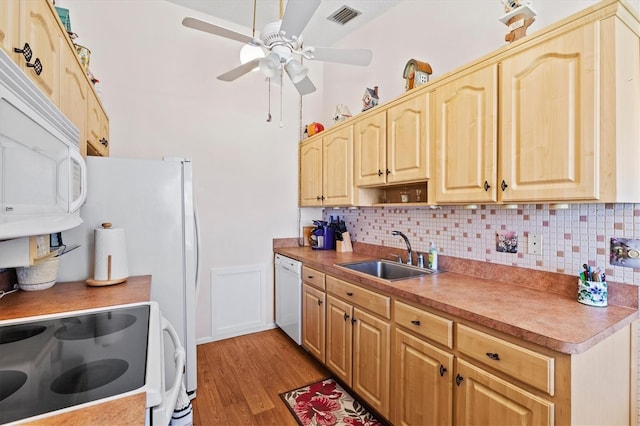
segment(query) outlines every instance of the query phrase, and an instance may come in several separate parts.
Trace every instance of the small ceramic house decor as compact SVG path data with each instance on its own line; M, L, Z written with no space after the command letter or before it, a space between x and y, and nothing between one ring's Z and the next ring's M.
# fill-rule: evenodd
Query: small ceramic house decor
M337 124L344 121L352 116L347 106L343 104L337 104L333 119L335 124Z
M504 6L505 14L499 20L510 28L510 32L505 35L505 41L511 43L525 36L526 36L526 30L535 20L536 13L531 6L531 1L523 0L501 0Z
M432 68L428 63L415 60L416 59L410 59L407 63L404 70L403 75L406 82L405 87L407 91L427 82L429 81L429 77L432 73Z
M362 99L363 103L363 107L362 111L365 111L377 105L379 101L378 92L378 86L374 86L374 89L368 88L366 89Z

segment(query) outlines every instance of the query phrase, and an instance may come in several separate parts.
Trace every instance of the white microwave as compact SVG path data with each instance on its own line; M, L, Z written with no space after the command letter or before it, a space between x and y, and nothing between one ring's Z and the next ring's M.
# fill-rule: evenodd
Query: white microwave
M86 197L86 164L79 152L79 131L64 115L33 83L15 63L0 48L0 240L59 232L78 226L82 221L78 212Z

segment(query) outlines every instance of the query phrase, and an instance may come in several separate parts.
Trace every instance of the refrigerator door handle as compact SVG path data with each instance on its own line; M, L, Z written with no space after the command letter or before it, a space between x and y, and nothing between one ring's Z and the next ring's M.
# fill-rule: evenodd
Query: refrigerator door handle
M200 260L201 245L200 228L198 212L197 207L194 199L194 217L195 239L196 256L195 275L195 281L196 293L199 286L199 279L200 273L199 275L200 264L201 258Z

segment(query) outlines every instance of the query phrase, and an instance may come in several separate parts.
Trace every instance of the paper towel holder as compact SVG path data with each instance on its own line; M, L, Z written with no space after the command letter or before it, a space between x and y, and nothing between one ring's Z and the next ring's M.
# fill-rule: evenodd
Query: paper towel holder
M94 230L95 241L94 270L94 277L86 280L87 285L92 286L105 286L117 284L125 282L128 278L128 268L126 256L126 245L124 235L124 230L113 228L111 222L105 222L101 224L102 228L98 228Z

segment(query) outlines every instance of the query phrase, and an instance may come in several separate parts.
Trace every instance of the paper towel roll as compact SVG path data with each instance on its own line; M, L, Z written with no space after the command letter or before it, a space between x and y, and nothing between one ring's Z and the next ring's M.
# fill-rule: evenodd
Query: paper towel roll
M94 279L87 282L92 285L105 285L114 284L126 281L128 277L128 268L126 244L125 233L123 229L116 228L112 228L110 223L103 223L101 228L94 229L95 245L94 272Z

